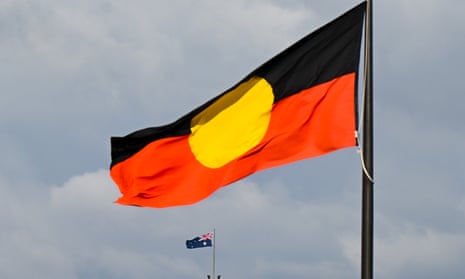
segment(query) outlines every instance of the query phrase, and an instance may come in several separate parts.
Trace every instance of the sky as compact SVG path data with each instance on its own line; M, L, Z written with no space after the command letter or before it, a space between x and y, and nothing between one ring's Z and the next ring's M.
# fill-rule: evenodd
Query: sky
M212 248L186 250L184 241L216 229L216 272L224 278L280 279L285 278L345 279L360 278L361 174L360 158L356 148L341 150L328 155L260 172L222 189L196 205L161 209L128 207L114 204L120 193L109 177L110 151L109 139L146 127L162 125L172 121L232 86L255 68L300 38L356 5L359 1L337 0L250 0L220 1L206 0L136 1L108 0L5 0L0 2L0 211L0 278L65 278L74 279L161 278L165 279L204 278L212 272ZM465 99L463 85L465 2L457 0L374 1L375 182L375 223L374 274L377 279L465 278L465 131L462 118Z

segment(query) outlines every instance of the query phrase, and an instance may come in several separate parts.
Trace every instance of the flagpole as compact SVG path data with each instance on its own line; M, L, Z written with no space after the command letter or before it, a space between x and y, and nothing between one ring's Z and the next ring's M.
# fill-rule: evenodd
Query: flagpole
M372 36L373 32L373 0L367 0L365 40L365 85L363 107L362 149L362 157L364 168L362 176L362 232L361 255L361 279L373 279L373 226L373 201L374 193L373 188L374 184L373 177L373 171L374 167L373 160L373 82L373 40Z
M216 232L214 227L213 232L213 253L212 257L213 255L212 271L212 277L213 279L217 278L215 276L215 252L216 242L215 244L216 240Z

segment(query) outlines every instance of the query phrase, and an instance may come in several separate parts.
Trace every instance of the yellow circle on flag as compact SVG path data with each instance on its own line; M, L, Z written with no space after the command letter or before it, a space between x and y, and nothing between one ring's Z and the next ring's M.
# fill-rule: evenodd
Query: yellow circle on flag
M253 77L222 96L211 105L194 117L191 122L191 134L188 140L192 151L196 159L203 165L210 168L219 168L242 155L257 145L263 138L267 130L269 125L274 97L272 87L265 79L257 77Z

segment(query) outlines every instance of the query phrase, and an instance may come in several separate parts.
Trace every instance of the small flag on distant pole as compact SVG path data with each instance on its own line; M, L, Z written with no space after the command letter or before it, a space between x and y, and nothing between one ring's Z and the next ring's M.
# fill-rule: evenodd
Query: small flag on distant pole
M186 240L186 248L188 249L201 248L208 247L212 247L212 242L214 234L213 232L209 232L209 233L199 236L196 237L191 240Z

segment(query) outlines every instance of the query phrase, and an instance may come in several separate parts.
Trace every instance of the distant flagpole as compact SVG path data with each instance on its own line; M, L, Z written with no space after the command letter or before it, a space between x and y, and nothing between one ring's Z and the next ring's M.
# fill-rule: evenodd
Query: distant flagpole
M213 232L213 236L212 247L213 245L212 254L213 254L212 257L212 278L215 279L215 258L216 236L216 230L214 227Z
M373 279L373 219L374 175L374 166L373 159L374 155L373 132L373 40L372 36L373 32L373 0L367 0L367 5L365 29L365 78L363 102L362 158L363 170L362 177L362 229L361 252L361 279Z

